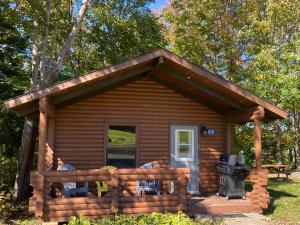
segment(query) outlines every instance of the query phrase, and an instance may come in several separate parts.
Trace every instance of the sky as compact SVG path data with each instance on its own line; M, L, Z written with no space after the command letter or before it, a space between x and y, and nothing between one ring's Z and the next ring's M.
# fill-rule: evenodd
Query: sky
M150 4L149 3L149 7L152 11L156 12L160 12L162 9L163 8L168 4L168 0L155 0L155 2Z

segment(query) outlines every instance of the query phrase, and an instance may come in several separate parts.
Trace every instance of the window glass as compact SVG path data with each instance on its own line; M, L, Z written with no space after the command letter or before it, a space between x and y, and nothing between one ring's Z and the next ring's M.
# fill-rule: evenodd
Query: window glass
M111 125L113 126L109 126L108 135L108 144L111 145L135 145L136 143L136 133L135 126L121 126Z
M107 160L106 164L109 165L114 166L118 168L135 168L136 166L136 148L134 147L108 147L107 150Z
M177 157L180 158L192 158L192 146L188 145L178 145L177 149L178 151Z
M108 140L106 148L106 165L110 165L119 168L136 168L136 154L137 150L136 143L136 126L128 126L110 125L108 128Z
M176 130L176 141L175 145L176 151L176 158L179 159L192 159L193 157L193 149L194 145L193 140L193 130Z
M177 136L178 144L192 144L192 131L180 131L180 129L177 133Z

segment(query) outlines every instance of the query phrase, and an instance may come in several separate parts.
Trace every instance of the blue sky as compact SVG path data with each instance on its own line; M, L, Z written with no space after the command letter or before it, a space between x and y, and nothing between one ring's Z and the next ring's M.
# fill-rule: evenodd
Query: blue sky
M155 0L155 2L150 4L149 3L149 8L153 11L157 12L161 10L162 8L168 4L168 0Z

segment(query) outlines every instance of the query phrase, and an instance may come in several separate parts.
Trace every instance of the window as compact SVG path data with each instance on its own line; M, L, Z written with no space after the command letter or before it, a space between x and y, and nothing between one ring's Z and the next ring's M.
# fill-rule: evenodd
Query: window
M192 160L193 160L194 146L194 131L192 130L185 130L179 129L175 131L175 158L177 161Z
M109 125L107 134L106 157L106 165L110 165L119 168L136 168L136 150L137 152L136 127L134 126L129 126Z

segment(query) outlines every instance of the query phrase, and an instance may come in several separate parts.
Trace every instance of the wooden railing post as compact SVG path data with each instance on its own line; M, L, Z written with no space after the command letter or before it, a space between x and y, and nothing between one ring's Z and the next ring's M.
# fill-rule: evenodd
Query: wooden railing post
M111 209L112 213L117 213L119 211L118 206L118 194L119 179L118 170L116 169L114 169L111 174L111 185L110 183L111 191L111 199L112 197L111 205Z
M249 198L252 204L252 209L254 212L261 213L263 208L264 209L268 208L269 200L270 202L269 195L269 194L266 187L268 182L268 170L266 169L251 169L249 173L248 177L247 177L253 185L253 188L251 192L247 192L246 194L247 198Z
M178 210L181 211L186 211L187 209L187 182L186 178L185 173L180 173L178 179L177 178L178 189L179 205Z

